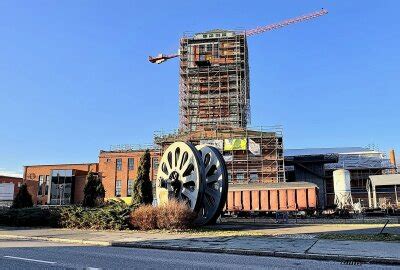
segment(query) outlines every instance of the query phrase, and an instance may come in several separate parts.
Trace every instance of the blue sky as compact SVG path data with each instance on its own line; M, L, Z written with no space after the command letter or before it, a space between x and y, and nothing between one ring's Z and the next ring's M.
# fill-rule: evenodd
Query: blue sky
M238 29L249 29L324 8L329 10L329 14L320 18L249 38L252 125L283 125L285 137L284 142L286 148L351 146L377 145L383 152L394 147L400 154L400 128L398 111L400 78L400 35L398 17L400 1L252 1L244 5L239 1L189 1L52 1L15 1L8 0L0 2L0 170L21 173L23 165L35 164L93 162L97 160L99 149L109 149L110 145L127 143L138 144L151 143L154 130L174 130L178 125L178 59L159 65L148 64L146 56L161 53L172 53L177 50L179 37L186 31L195 32L217 28Z

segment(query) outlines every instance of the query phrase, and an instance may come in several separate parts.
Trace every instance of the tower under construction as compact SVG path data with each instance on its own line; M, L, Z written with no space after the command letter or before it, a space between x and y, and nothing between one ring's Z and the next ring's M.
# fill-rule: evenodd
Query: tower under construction
M161 153L171 144L176 141L188 141L197 144L205 144L214 146L223 154L228 167L228 176L231 183L256 182L281 182L285 181L282 132L280 128L271 130L248 128L250 120L250 94L247 38L259 34L284 27L288 25L316 18L325 15L328 11L322 10L272 24L244 31L237 31L216 29L209 31L183 36L180 40L179 52L175 54L160 54L154 57L148 57L151 63L160 64L170 59L180 57L179 73L180 77L179 90L179 132L169 134L159 134L155 136L155 143L160 147Z
M180 41L180 85L179 89L180 105L180 129L190 131L197 130L200 126L204 127L217 126L229 126L245 128L249 122L250 106L248 53L246 35L243 33L237 33L233 31L219 30L213 30L203 33L198 33L192 36L184 36Z

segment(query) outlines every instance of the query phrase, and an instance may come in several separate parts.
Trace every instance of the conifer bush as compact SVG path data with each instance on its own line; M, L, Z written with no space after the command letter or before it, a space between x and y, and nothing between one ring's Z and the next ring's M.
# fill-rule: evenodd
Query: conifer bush
M91 171L87 174L86 180L86 184L84 188L84 195L83 206L89 207L93 207L101 205L104 201L105 194L105 190L103 185L101 181L97 175L96 175Z
M32 197L27 188L26 182L20 186L19 191L13 201L12 208L16 208L17 209L31 207L33 206L33 202Z
M88 208L80 206L69 206L60 208L59 226L65 228L87 229L110 230L122 230L130 228L130 213L134 210L134 206L128 205L121 201L111 201L101 207L93 208Z
M37 207L31 207L29 208L22 208L16 209L18 208L0 209L0 225L13 226L34 227L39 226L56 227L58 223L59 217L57 209L45 209Z
M132 194L132 205L151 204L153 200L152 185L150 178L151 158L149 150L147 149L140 159L137 178L133 185Z

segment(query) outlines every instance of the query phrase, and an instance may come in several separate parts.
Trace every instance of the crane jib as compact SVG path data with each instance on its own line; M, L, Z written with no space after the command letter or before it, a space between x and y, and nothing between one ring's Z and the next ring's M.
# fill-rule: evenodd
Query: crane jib
M245 31L239 33L245 34L247 37L263 33L269 31L281 28L287 26L291 24L297 23L313 19L327 14L328 12L327 10L324 9L304 15L289 19L283 21L278 23L270 24L265 26L259 27ZM179 52L178 54L169 54L171 55L160 54L154 57L149 56L148 60L152 63L160 64L168 60L179 56Z

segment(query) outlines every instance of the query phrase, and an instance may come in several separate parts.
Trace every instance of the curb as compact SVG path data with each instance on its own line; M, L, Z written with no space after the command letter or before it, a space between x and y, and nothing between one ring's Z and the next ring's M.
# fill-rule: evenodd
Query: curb
M130 248L155 249L169 250L193 252L216 253L224 254L245 255L252 256L275 257L298 259L320 260L329 261L345 262L348 261L363 263L376 264L400 265L400 259L390 258L371 257L365 256L364 257L358 256L344 255L326 254L308 253L261 251L242 249L231 249L192 247L186 247L170 245L147 244L130 242L118 242L98 241L86 240L70 239L50 237L30 236L10 235L6 235L0 235L0 239L40 240L43 241L70 243L101 246L108 246Z
M106 246L111 246L112 244L111 242L105 241L96 241L88 240L70 239L51 237L31 236L10 235L8 235L0 234L0 239L9 239L30 240L36 240L52 242L72 243L79 244L87 245Z
M255 256L274 257L289 258L302 259L319 260L343 262L348 261L358 262L362 263L379 264L396 265L400 265L400 259L390 258L370 257L366 256L364 257L358 256L344 255L328 254L306 253L287 252L269 251L260 251L244 249L231 249L191 247L185 247L169 245L145 244L128 242L130 243L120 242L111 242L111 246L118 247L136 248L169 250L193 252L218 253L228 254L243 255Z

